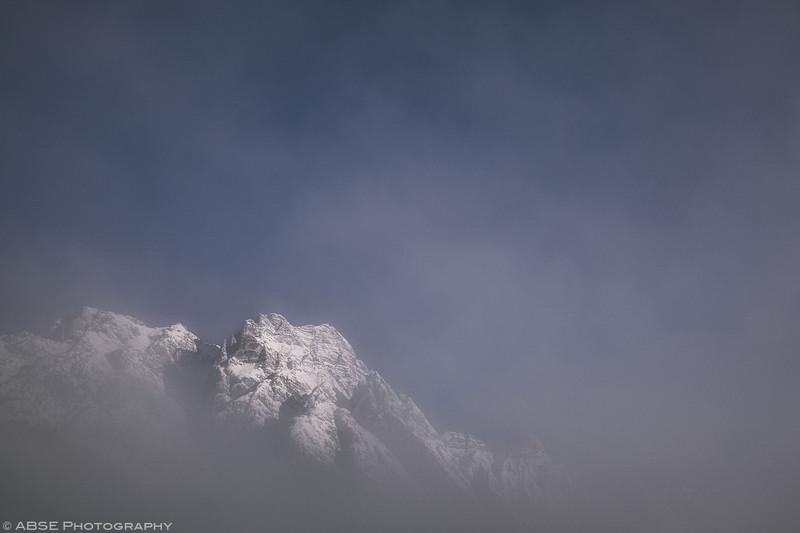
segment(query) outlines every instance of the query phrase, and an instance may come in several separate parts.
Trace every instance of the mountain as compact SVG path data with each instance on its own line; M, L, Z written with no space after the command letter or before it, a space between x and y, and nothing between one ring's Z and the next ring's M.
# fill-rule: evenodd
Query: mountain
M293 471L313 472L314 486L325 485L400 498L456 503L470 509L490 509L497 513L549 512L566 506L570 486L534 436L512 451L497 452L470 434L437 431L411 399L394 391L378 373L367 368L340 333L328 325L295 327L277 313L246 320L241 329L218 345L206 344L180 324L152 328L133 318L87 307L77 315L57 321L44 337L28 334L0 336L0 422L8 428L45 431L79 450L86 450L123 470L148 470L140 465L172 465L198 442L213 443L191 466L192 471L218 468L208 465L232 454L241 457L218 471L253 471L261 461L282 465L288 479L297 477Z

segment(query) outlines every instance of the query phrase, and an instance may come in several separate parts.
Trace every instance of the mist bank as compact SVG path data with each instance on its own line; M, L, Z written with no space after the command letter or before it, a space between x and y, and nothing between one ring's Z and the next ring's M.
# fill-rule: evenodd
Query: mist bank
M536 438L518 452L491 449L469 434L436 431L410 398L395 393L378 374L367 370L344 338L330 326L292 326L283 316L272 314L246 320L242 328L219 346L205 344L181 325L153 328L133 318L86 307L78 314L59 320L43 335L2 336L0 399L0 494L17 521L52 520L79 522L173 522L177 531L212 531L227 527L349 531L386 530L565 531L750 531L768 526L770 531L791 531L795 520L794 499L800 484L790 441L779 445L763 436L780 430L764 419L758 432L746 433L718 447L713 439L692 453L682 447L695 443L703 427L665 427L660 434L632 434L616 430L611 420L602 441L569 442L553 454L566 460L562 468L551 461Z
M770 477L771 483L764 483L763 460L737 465L723 459L713 468L707 467L694 479L669 474L663 465L640 470L632 463L601 479L590 471L572 472L577 496L562 508L546 510L508 505L477 505L446 493L420 487L372 485L323 467L298 454L280 434L267 430L235 438L214 428L192 429L190 438L175 439L175 432L149 436L144 442L119 434L119 428L92 428L75 432L4 422L0 426L0 493L4 521L51 520L81 522L172 522L171 531L208 533L222 530L315 531L480 531L563 533L635 533L643 531L742 532L765 530L790 533L796 521L797 478L790 470ZM598 449L597 463L607 460Z
M3 424L0 492L5 510L3 518L13 522L35 520L86 522L172 522L171 532L213 532L222 530L317 531L487 531L529 531L532 527L545 531L576 531L573 518L563 513L546 514L509 507L479 507L444 493L412 492L405 488L371 487L320 467L274 443L266 446L261 438L234 441L220 433L178 450L138 450L138 458L95 449L88 442L108 437L91 433L84 435L85 443L55 431Z

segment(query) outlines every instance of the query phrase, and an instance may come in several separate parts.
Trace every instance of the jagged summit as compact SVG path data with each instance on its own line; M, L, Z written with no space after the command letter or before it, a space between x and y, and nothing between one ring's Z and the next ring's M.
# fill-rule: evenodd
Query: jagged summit
M260 324L271 324L275 331L282 327L287 326L292 326L286 318L279 314L275 313L269 313L267 314L259 313L254 321Z
M411 399L395 392L383 378L357 358L349 342L331 325L294 326L281 314L259 314L218 345L204 343L180 324L152 328L134 318L84 306L78 314L55 322L49 339L28 334L0 337L0 419L75 431L79 428L103 428L111 441L120 436L159 440L165 432L181 434L169 442L181 442L199 427L214 428L235 439L238 435L263 436L266 453L271 443L282 442L298 456L319 467L374 486L401 486L454 495L464 500L491 502L514 501L534 505L562 498L564 482L534 437L516 451L497 453L475 437L461 433L437 431Z

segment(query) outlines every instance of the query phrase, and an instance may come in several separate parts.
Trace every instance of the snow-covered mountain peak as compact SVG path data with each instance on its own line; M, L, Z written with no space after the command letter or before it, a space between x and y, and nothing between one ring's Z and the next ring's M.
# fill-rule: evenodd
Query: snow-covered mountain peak
M88 434L103 435L99 441L107 443L131 431L138 431L142 439L179 432L185 416L180 406L166 394L165 374L184 354L199 351L199 339L181 325L166 327L150 327L135 318L85 306L78 313L55 321L46 339L31 334L3 336L0 340L0 390L0 420L53 428L74 435Z
M110 442L135 435L152 436L184 431L189 426L201 428L216 427L234 439L243 433L253 437L271 435L267 442L285 442L293 452L318 465L372 483L386 484L399 483L436 492L452 493L471 501L481 499L537 502L560 482L536 438L529 438L519 450L498 454L474 437L460 433L439 433L410 398L396 392L381 376L358 359L348 341L331 325L294 326L279 314L262 314L244 321L242 328L219 346L204 344L181 324L153 328L132 317L86 307L77 314L56 322L49 340L29 334L0 337L0 418L56 427L103 428Z

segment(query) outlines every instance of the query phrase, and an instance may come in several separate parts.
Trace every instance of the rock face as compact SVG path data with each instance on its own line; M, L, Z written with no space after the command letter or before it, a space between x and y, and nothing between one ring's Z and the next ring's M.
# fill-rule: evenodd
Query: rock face
M410 398L398 393L356 357L349 343L330 325L294 327L278 314L261 315L244 323L242 329L218 345L205 344L181 325L151 328L132 318L85 307L78 316L57 321L47 338L27 334L0 336L0 417L2 421L54 429L76 437L90 427L93 435L107 435L106 448L144 442L151 446L175 446L204 436L202 432L214 427L230 438L264 439L264 454L270 453L270 443L279 442L292 453L319 468L371 487L396 487L449 495L461 501L491 504L510 502L526 506L557 505L563 500L565 485L556 466L550 462L537 439L532 438L517 450L498 454L473 436L436 430Z

